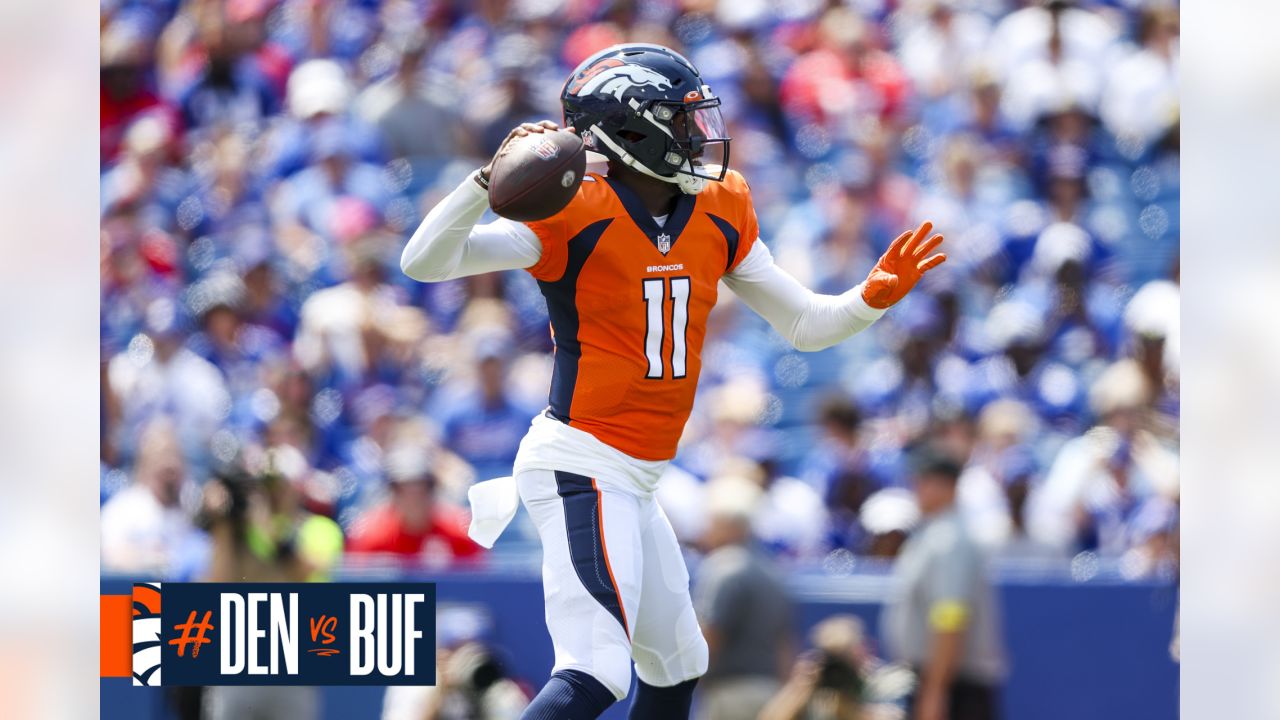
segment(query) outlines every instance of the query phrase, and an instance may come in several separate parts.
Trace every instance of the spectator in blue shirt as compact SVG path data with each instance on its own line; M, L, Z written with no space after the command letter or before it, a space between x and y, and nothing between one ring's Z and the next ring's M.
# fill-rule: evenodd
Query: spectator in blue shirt
M527 431L529 423L536 410L522 406L512 398L507 386L507 365L506 358L510 357L511 341L505 333L483 334L476 342L473 359L477 371L476 386L444 400L440 408L444 445L472 465L478 481L510 474L520 440Z

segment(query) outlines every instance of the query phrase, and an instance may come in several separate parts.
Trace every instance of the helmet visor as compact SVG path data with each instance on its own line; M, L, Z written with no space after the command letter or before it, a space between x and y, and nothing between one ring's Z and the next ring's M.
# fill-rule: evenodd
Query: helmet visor
M671 124L675 146L689 163L676 171L713 180L722 180L728 168L729 154L729 139L719 107L719 98L686 104L678 108L671 120Z

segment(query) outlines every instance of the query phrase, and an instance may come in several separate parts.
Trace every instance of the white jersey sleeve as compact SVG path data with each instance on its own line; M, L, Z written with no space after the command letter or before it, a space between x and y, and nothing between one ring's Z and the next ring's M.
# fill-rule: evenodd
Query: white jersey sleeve
M724 279L725 284L753 310L764 318L799 351L816 351L831 346L867 328L884 314L885 310L871 307L862 299L862 284L838 296L814 293L774 263L772 255L763 242L757 241L743 260Z
M475 225L488 208L488 194L474 181L474 172L431 210L419 226L402 252L400 264L403 272L414 279L425 282L436 282L495 271L527 268L536 264L541 256L541 244L531 229L521 223L501 218L492 223Z

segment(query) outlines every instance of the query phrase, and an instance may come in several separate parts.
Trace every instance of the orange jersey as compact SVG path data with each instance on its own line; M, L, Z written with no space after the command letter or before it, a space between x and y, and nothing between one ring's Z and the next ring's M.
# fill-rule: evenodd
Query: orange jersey
M747 182L731 170L722 182L710 182L699 195L681 195L663 227L658 225L631 190L606 177L589 173L569 206L547 220L526 223L540 239L542 250L539 262L528 270L537 280L548 305L555 348L554 372L549 396L550 415L633 457L644 460L672 459L693 404L708 316L717 299L717 282L746 256L759 233Z

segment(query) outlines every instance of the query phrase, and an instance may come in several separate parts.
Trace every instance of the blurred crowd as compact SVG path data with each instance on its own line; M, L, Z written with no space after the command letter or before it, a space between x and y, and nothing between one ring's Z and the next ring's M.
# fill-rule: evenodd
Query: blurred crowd
M821 353L798 353L726 291L710 323L698 402L660 496L682 542L704 549L716 533L707 497L749 483L751 537L779 562L839 569L860 556L893 557L920 518L904 460L922 440L944 448L962 464L956 503L979 544L1006 561L1113 560L1129 578L1176 573L1178 533L1179 302L1178 7L1145 0L109 0L101 2L101 164L102 522L104 570L180 580L218 576L217 527L234 528L237 548L293 578L322 579L338 563L380 558L432 568L482 564L537 543L518 523L489 555L466 539L465 491L472 482L507 474L529 419L546 404L551 346L544 303L532 278L518 270L423 286L398 272L399 251L428 208L486 159L517 122L561 117L557 95L569 70L595 50L624 40L662 43L687 54L720 97L733 141L732 165L750 180L764 239L783 266L814 290L837 294L859 282L894 235L928 218L946 235L949 263L863 335Z

